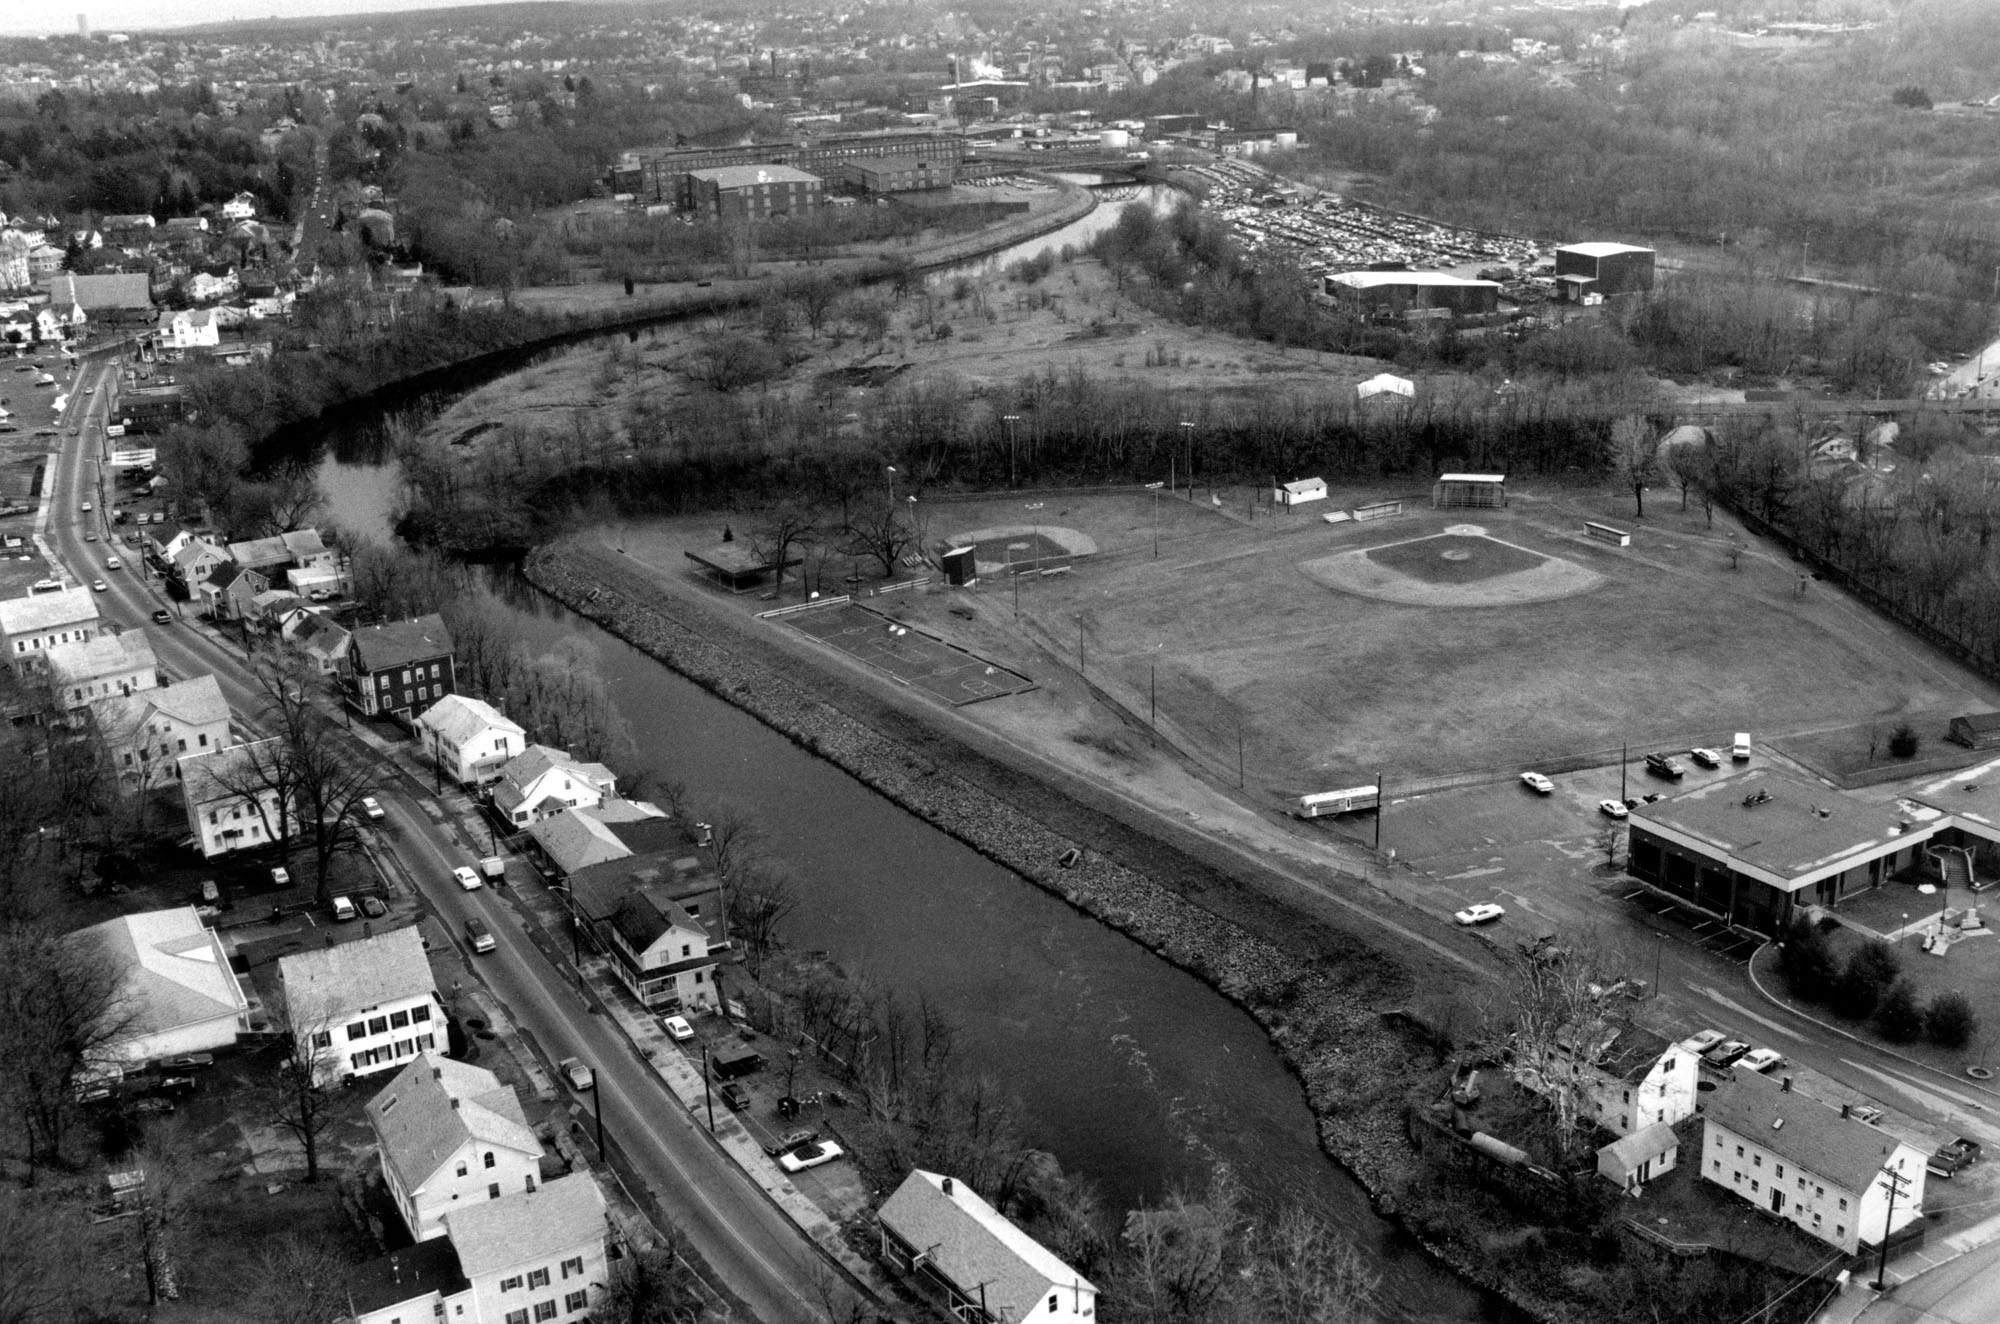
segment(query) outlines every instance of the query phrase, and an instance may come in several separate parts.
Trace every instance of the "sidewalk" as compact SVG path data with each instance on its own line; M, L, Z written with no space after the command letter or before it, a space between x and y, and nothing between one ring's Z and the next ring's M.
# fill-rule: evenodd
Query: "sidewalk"
M1892 1288L1908 1282L1925 1272L1951 1262L1972 1251L2000 1239L2000 1214L1955 1234L1893 1259L1888 1266L1887 1279ZM1845 1292L1820 1311L1813 1324L1852 1324L1866 1317L1878 1301L1887 1302L1895 1299L1873 1289L1874 1269L1872 1263L1864 1270L1857 1268Z

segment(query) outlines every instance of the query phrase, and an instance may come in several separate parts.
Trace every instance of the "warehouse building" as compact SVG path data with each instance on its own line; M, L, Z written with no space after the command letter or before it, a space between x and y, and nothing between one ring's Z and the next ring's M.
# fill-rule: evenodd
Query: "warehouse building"
M613 193L628 193L646 202L671 203L682 210L695 209L690 177L694 172L734 166L787 166L827 178L841 178L841 165L850 160L914 157L932 162L935 169L948 165L955 169L966 151L963 136L951 133L899 129L804 138L791 141L645 151L631 154L609 172Z
M873 197L950 188L956 180L956 163L912 156L850 159L840 163L840 178L844 184L863 195Z
M1344 311L1363 317L1419 319L1431 317L1448 318L1497 313L1500 289L1498 282L1460 278L1437 272L1413 271L1352 271L1325 276L1325 291Z
M1565 301L1582 302L1589 296L1613 296L1651 291L1654 286L1655 250L1612 242L1588 242L1560 247L1556 250L1556 279L1558 296Z
M790 166L745 166L718 167L689 173L693 210L700 216L720 220L766 220L782 216L803 216L815 210L822 202L823 186L821 178Z

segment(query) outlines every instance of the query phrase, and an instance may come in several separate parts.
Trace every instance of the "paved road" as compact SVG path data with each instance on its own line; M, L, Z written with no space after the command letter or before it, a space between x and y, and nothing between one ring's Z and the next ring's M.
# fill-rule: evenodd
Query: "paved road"
M2000 1318L2000 1243L1994 1243L1924 1274L1869 1305L1858 1317L1865 1324L1987 1324Z
M760 1324L804 1324L826 1318L814 1286L824 1262L804 1236L705 1135L625 1038L602 1016L588 1013L577 993L531 943L507 906L486 889L466 894L451 883L450 868L468 861L443 828L420 807L391 769L383 770L393 783L381 794L398 857L455 936L468 916L480 915L497 936L497 951L473 958L472 966L551 1061L574 1054L594 1064L603 1096L607 1132L644 1178L719 1281L745 1303ZM74 579L106 581L98 606L107 620L129 628L149 626L157 661L174 678L215 674L241 728L261 707L259 692L242 653L185 619L166 626L149 625L153 611L170 605L160 580L147 578L139 548L103 542L112 526L104 497L112 497L109 470L99 493L105 391L119 360L106 354L79 365L54 476L46 535ZM121 557L122 570L104 569L110 554Z

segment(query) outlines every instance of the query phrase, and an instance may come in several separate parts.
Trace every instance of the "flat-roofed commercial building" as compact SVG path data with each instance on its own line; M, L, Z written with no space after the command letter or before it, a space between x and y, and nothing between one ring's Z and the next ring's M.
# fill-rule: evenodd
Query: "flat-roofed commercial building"
M781 216L802 216L818 208L823 196L823 182L816 176L791 167L770 165L718 167L689 173L694 212L716 220L739 219L759 221Z
M1556 280L1559 295L1566 300L1580 301L1588 294L1609 296L1650 291L1654 287L1655 250L1614 242L1587 242L1559 247L1556 251Z
M1500 285L1496 282L1461 278L1438 272L1408 271L1353 271L1325 276L1325 292L1347 311L1356 315L1372 317L1476 316L1498 312Z

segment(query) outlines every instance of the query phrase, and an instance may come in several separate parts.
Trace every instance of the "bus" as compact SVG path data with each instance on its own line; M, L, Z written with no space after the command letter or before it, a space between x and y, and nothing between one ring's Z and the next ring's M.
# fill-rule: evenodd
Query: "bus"
M1377 784L1371 783L1362 786L1301 796L1296 816L1306 819L1343 814L1360 810L1378 808L1379 793Z

